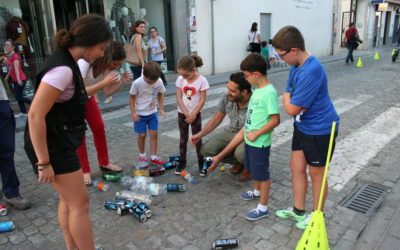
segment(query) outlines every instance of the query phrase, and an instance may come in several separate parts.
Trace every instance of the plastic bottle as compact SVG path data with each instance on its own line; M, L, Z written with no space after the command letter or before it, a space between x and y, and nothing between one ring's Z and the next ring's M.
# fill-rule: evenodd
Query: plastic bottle
M109 190L109 185L105 183L98 180L95 180L92 182L95 187L96 187L100 190L104 192Z
M154 182L154 178L145 176L137 176L133 177L129 176L123 176L121 179L121 184L125 186L127 186L139 184L143 184L150 183Z
M134 184L131 186L129 188L130 191L146 193L147 194L153 195L153 196L167 193L167 186L166 184L152 183L143 183L141 184Z
M149 169L149 175L152 176L157 176L161 175L165 173L165 167L160 166L158 167L157 167Z
M150 195L146 194L139 193L125 190L121 191L116 192L116 196L119 197L121 197L131 199L139 203L139 202L143 202L149 206L151 205L152 199Z
M185 170L181 172L181 176L186 180L191 183L196 183L196 180L192 177L190 173Z
M143 176L148 177L150 174L148 169L147 168L145 169L133 169L134 176Z

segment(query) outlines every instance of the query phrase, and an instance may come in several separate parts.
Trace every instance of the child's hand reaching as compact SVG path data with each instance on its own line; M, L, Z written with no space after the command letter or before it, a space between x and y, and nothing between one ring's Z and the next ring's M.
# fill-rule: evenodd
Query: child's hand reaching
M127 71L123 73L121 77L121 81L124 83L130 83L130 81L132 78L130 72Z

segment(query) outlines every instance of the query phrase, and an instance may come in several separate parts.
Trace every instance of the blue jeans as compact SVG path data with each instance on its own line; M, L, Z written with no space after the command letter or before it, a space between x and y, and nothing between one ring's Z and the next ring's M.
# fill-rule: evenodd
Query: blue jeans
M14 116L12 111L10 107L9 101L0 100L0 171L2 182L2 190L6 198L10 199L20 195L19 192L19 187L20 183L16 173L14 160L15 146L15 131L16 125Z
M12 82L13 92L14 94L16 99L17 99L20 110L20 112L26 114L27 112L25 105L25 103L30 105L31 104L31 100L23 96L23 91L26 84L26 80L23 81L23 85L21 86L16 82Z
M131 66L131 70L133 75L133 81L134 81L141 76L142 72L142 67L140 66Z
M354 61L353 54L354 48L350 46L349 48L348 46L348 54L346 58L346 63L350 62L349 61L353 62Z

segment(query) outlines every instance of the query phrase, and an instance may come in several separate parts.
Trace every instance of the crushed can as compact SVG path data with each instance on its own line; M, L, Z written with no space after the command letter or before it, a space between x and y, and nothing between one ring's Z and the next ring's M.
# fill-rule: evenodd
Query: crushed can
M212 249L229 249L238 247L239 243L237 239L233 238L229 239L224 239L216 240L213 242Z
M173 184L169 183L171 184L167 184L167 191L170 192L184 192L185 190L185 185L183 184Z
M139 213L135 211L131 211L131 215L137 219L139 221L143 222L147 220L147 216L143 213L140 213L139 211Z
M1 205L0 203L0 215L2 216L6 216L8 214L8 210L6 206L5 205Z
M105 209L110 210L118 210L116 209L120 206L123 206L125 203L125 201L119 200L106 200L104 203L104 205Z
M143 203L139 203L138 206L144 213L148 219L149 218L152 216L152 212L146 204L142 202Z

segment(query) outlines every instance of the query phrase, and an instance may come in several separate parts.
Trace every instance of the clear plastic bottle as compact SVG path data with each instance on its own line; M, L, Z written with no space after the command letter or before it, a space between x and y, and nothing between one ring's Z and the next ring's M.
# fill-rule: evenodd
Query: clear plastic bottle
M126 198L131 199L137 202L137 203L142 202L143 202L149 206L151 205L152 201L151 195L135 192L131 191L124 190L116 192L116 196L118 197L122 197Z
M192 177L190 173L185 170L181 172L181 176L186 180L191 183L196 183L196 180Z
M130 191L139 192L145 193L148 194L155 196L155 195L159 195L167 193L167 186L166 184L152 183L142 183L140 184L134 184L131 186L129 188Z

